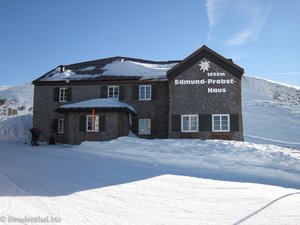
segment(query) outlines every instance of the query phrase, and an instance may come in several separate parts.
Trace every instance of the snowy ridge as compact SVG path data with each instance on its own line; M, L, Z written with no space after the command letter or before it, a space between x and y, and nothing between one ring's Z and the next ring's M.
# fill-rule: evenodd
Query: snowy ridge
M286 109L300 116L300 87L292 86L285 84L280 84L280 83L253 77L243 76L243 94L245 105L264 105L268 104L272 106L276 106L281 108Z
M0 86L0 91L4 90L10 87L8 86Z

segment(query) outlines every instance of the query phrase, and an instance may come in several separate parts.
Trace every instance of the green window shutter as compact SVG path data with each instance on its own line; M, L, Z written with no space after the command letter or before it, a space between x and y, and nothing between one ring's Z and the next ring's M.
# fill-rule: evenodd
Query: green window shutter
M99 118L99 130L100 132L104 132L105 130L106 120L106 116L104 115L100 115Z
M86 132L86 116L85 115L81 115L79 118L79 132Z
M152 118L151 121L151 129L150 127L151 131L151 137L153 138L157 138L158 132L157 119Z
M124 100L125 98L125 86L119 86L119 100Z
M68 102L72 100L72 88L70 87L68 88L67 89L67 100Z
M157 98L157 87L154 83L154 85L151 85L151 100L156 100Z
M174 132L180 132L181 130L181 115L172 115L172 129L170 129Z
M199 114L199 131L212 131L212 115L210 114Z
M230 131L239 131L239 114L230 114Z
M131 131L135 134L137 135L138 133L138 120L137 116L132 116L132 124Z
M52 124L52 133L57 133L58 131L58 119L53 119Z
M139 100L139 85L133 85L132 92L132 99L135 100Z
M107 94L107 90L108 92L107 86L101 86L100 94L100 98L107 98L108 97Z
M53 91L53 100L54 102L58 102L59 100L59 88L54 88Z

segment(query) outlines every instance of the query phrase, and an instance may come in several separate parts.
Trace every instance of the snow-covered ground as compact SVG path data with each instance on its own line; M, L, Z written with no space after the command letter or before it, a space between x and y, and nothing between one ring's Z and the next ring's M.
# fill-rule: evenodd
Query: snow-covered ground
M155 224L185 225L206 224L300 224L300 167L299 152L277 147L234 142L187 140L146 140L124 137L113 141L96 143L86 142L79 146L58 145L52 146L44 144L35 148L22 143L2 142L0 152L0 221L10 225L9 220L17 219L22 220L23 224L36 224L28 222L29 219L48 219L54 224Z

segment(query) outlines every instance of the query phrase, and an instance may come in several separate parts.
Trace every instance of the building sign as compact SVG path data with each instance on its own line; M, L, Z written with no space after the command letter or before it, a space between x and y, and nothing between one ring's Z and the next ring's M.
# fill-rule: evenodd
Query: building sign
M207 60L203 61L201 61L199 65L201 71L204 73L206 72L207 77L203 79L194 79L190 80L184 79L175 79L175 85L207 85L207 92L210 93L226 93L227 91L227 86L235 84L237 82L233 79L226 79L226 73L224 72L211 72L210 69L210 62Z

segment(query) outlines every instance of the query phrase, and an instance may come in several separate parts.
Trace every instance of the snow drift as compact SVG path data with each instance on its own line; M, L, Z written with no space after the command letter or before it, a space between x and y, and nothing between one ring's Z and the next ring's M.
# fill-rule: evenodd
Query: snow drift
M200 174L205 175L209 174L218 177L228 177L250 181L252 180L281 185L293 184L300 188L300 151L293 149L283 148L271 145L263 145L244 142L213 140L180 139L180 140L169 139L159 140L148 140L136 138L123 137L112 141L96 143L90 142L84 142L79 147L75 147L76 150L114 157L141 161L150 163L157 167L166 167L170 168L175 167L190 168L198 170Z
M0 133L0 140L3 141L14 141L26 143L30 140L30 134L29 129L32 128L32 115L28 114L27 115L13 116L7 118L0 121L0 128L1 126Z

